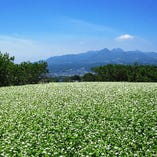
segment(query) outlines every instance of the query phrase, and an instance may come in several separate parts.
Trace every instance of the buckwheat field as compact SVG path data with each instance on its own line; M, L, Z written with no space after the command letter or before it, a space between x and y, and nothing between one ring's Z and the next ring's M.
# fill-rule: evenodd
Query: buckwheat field
M56 83L32 85L9 87L4 87L0 88L0 156L8 157L19 156L21 157L26 156L30 157L37 156L71 157L72 156L84 157L91 156L157 156L157 83L119 83L113 82L101 83L95 82L97 83Z

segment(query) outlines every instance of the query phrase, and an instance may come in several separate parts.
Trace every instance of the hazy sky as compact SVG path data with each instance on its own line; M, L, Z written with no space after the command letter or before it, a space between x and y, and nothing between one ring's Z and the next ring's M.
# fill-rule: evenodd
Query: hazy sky
M119 47L125 50L130 50L157 51L157 0L0 0L0 52L7 52L11 55L15 56L17 62L26 61L36 61L41 59L45 59L51 56L74 53L84 52L90 50L97 50L105 48L109 48L110 49Z

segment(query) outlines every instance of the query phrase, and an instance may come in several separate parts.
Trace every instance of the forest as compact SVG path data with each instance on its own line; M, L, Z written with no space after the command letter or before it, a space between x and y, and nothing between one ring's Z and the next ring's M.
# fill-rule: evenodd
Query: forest
M15 57L10 57L8 53L4 53L3 55L0 51L0 86L4 86L19 85L30 84L34 84L39 83L39 82L44 80L45 78L46 73L48 72L47 67L47 63L42 61L38 62L30 63L32 62L23 62L19 64L15 64L14 61Z
M128 65L114 64L110 64L103 66L96 67L92 68L93 73L89 73L85 74L82 78L83 81L120 81L137 82L157 82L157 66L153 65L141 65L137 63L132 64L134 65Z

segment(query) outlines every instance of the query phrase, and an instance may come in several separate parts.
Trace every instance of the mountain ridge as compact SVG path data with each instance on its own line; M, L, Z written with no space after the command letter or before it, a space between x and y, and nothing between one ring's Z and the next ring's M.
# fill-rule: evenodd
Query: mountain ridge
M46 61L48 64L48 68L50 72L50 75L57 76L65 76L78 75L82 75L88 72L90 72L92 67L104 65L109 64L133 64L136 62L140 64L142 64L157 65L157 53L155 52L143 52L138 50L132 51L124 51L123 49L119 48L115 48L111 50L104 48L104 49L92 51L76 54L69 54L60 56L56 56L48 58Z

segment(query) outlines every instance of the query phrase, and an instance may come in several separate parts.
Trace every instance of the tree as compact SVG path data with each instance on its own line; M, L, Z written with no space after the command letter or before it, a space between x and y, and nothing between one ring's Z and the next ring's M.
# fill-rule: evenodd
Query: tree
M71 81L79 81L80 83L81 79L79 75L73 75L75 76L71 76Z
M96 81L96 76L94 74L90 73L86 73L82 78L83 81L87 81L91 82Z
M0 51L0 86L3 86L12 85L14 80L14 74L13 76L15 66L14 61L14 57L10 57L8 53L2 54Z
M22 75L23 76L19 76L20 82L23 84L33 84L37 83L46 77L46 73L48 73L47 67L47 63L45 62L37 62L33 63L29 62L22 62L19 66L19 70Z
M137 63L132 64L134 65L119 65L111 64L103 66L93 68L92 70L96 73L95 74L96 81L121 81L138 82L157 82L157 66L153 65L140 65Z
M14 57L10 57L8 53L2 54L0 51L0 86L18 85L28 84L32 84L37 83L43 79L45 79L46 75L48 72L47 67L47 63L42 61L33 63L29 62L23 62L20 64L15 64L14 61Z

